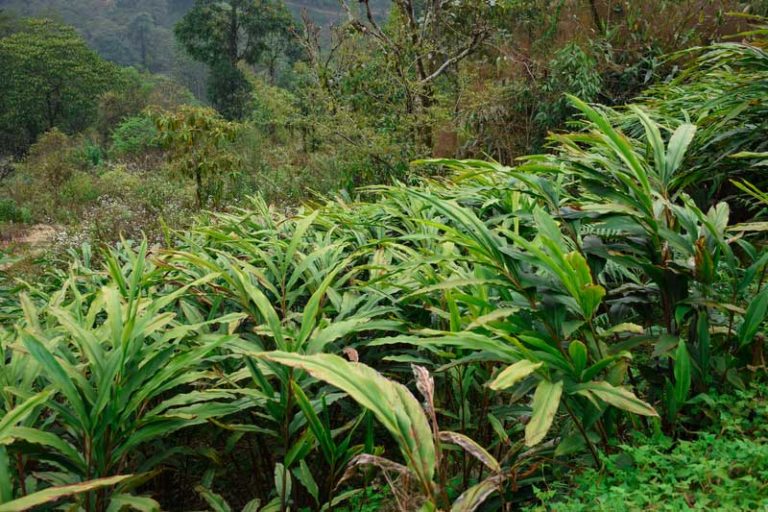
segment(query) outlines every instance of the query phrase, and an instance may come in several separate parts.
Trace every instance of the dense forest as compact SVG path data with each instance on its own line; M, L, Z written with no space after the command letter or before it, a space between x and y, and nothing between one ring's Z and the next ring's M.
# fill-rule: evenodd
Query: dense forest
M0 0L0 510L286 512L761 510L768 507L768 385L766 361L768 243L768 2L720 0Z

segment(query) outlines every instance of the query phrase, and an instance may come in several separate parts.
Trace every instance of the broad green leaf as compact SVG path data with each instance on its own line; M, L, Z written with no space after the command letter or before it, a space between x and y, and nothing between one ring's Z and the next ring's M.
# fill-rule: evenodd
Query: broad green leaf
M545 437L551 426L559 406L563 388L563 381L553 383L547 380L542 380L538 385L534 394L532 405L532 415L525 429L525 444L529 447L536 445Z
M453 504L451 508L451 512L475 512L492 494L498 490L500 485L506 477L503 475L494 475L469 488L460 495Z
M303 459L299 462L299 467L293 469L293 473L296 478L304 487L314 499L316 504L319 503L319 488L305 460Z
M738 337L741 347L751 342L759 330L766 317L768 310L768 286L767 286L753 298L748 307L742 324L738 332Z
M54 487L33 493L26 496L0 505L0 512L21 512L33 509L48 503L55 502L61 499L102 488L113 486L131 477L131 475L124 475L94 480L82 483L58 487Z
M17 426L10 429L7 437L12 440L22 440L28 443L41 445L53 449L65 457L76 467L85 473L87 469L87 466L83 456L75 447L61 439L60 437L53 433L33 428ZM4 441L0 438L0 443Z
M141 512L160 512L161 508L159 503L153 499L145 496L135 496L127 494L115 494L110 497L109 507L107 508L107 512L121 512L125 510L131 510Z
M196 489L197 493L202 497L211 508L213 512L232 512L231 508L224 498L220 495L203 486L197 486Z
M292 491L292 479L289 472L288 472L283 464L277 463L274 469L274 477L275 489L282 502L286 503L289 501Z
M585 369L588 359L588 355L587 348L584 343L578 340L574 340L568 345L568 350L574 369L575 374L580 377Z
M686 152L696 133L696 126L688 123L684 123L677 128L670 139L668 145L666 161L666 167L669 178L678 170L684 159Z
M508 367L498 374L496 378L489 384L490 388L496 390L502 390L511 387L532 373L543 365L543 362L534 363L528 360L522 360Z
M360 363L351 363L337 356L329 354L318 354L307 356L282 352L271 352L253 355L285 365L305 370L313 376L343 390L362 406L371 411L396 440L411 470L419 477L421 485L431 487L435 469L435 448L428 420L419 402L404 385L387 379L371 368Z
M577 385L571 391L592 399L591 395L613 406L626 411L641 415L650 416L658 416L655 410L652 406L636 397L632 392L623 387L614 386L607 382L603 381L596 381Z
M685 342L681 339L677 347L673 373L675 380L675 399L678 407L685 403L687 399L691 384L691 363L689 354Z
M34 411L34 409L45 402L51 394L50 390L33 396L25 400L20 404L4 414L0 421L0 443L10 436L15 425L21 422Z

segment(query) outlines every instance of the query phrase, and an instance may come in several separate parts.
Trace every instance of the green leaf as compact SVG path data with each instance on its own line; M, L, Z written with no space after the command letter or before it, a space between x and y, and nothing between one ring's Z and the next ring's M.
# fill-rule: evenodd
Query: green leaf
M70 485L50 488L30 494L22 498L6 503L0 505L0 512L23 512L45 504L57 501L64 498L106 487L113 486L131 477L133 475L125 475L106 478Z
M572 364L573 364L575 374L580 377L585 369L587 364L588 358L587 348L584 343L578 340L574 340L569 344L568 349Z
M453 504L451 508L451 512L475 512L492 494L498 490L505 477L504 475L494 475L469 488L460 495Z
M674 372L675 384L674 391L676 404L679 407L687 401L689 391L691 384L691 363L689 354L685 342L681 339L677 347L673 374Z
M334 462L336 449L331 432L325 427L315 411L310 401L302 389L296 382L292 382L292 389L297 403L301 409L313 434L317 440L324 457L329 464Z
M292 480L289 472L288 472L283 464L277 463L274 469L274 480L276 493L283 503L288 503L292 492Z
M74 383L60 361L55 358L45 345L32 334L27 331L23 331L21 335L23 344L35 360L39 362L45 370L44 376L52 382L64 395L76 414L75 419L80 422L80 426L84 431L89 428L90 419L81 395Z
M654 159L654 163L657 175L665 182L666 172L666 159L664 143L658 126L639 106L631 105L628 107L637 115L645 130L646 138L650 144L653 151Z
M501 390L509 388L532 373L544 364L541 362L535 363L528 360L522 360L508 367L498 374L494 380L489 385L492 390Z
M538 385L534 394L532 406L533 412L530 420L525 429L525 444L529 447L536 445L545 437L551 426L559 406L563 388L563 382L559 381L555 383L546 380L542 380Z
M161 508L159 503L153 499L145 496L136 496L125 494L115 494L111 496L109 506L106 512L121 512L125 510L132 510L142 512L160 512Z
M0 443L12 434L12 430L15 425L21 422L34 411L35 408L45 402L51 394L50 390L33 396L25 400L20 404L4 414L0 421Z
M297 479L305 488L314 499L316 504L319 504L319 488L305 460L303 458L299 464L299 468L294 468L293 473Z
M486 450L479 444L467 436L456 432L440 431L440 440L449 443L454 444L461 447L468 453L473 456L495 473L500 473L502 469L498 461Z
M738 332L738 339L742 347L751 342L757 333L765 319L768 308L768 287L766 287L753 298L748 307L742 324Z
M659 416L652 406L636 397L632 392L623 387L614 386L607 382L603 381L596 381L577 385L571 391L580 394L589 398L595 397L613 406L626 411L641 415L650 416Z
M684 159L686 152L696 133L696 126L688 123L684 123L677 128L670 139L667 150L666 165L667 173L670 177L678 170Z
M197 486L195 489L211 508L213 512L232 512L231 508L224 498L220 495L203 486Z
M64 456L76 467L85 473L87 469L86 463L82 454L73 446L62 439L54 433L32 428L16 426L10 429L8 437L12 439L19 439L32 444L36 444L56 450L60 454Z
M344 391L363 407L371 411L396 440L404 457L412 471L419 477L420 483L426 490L431 488L435 470L435 448L428 420L419 402L404 385L387 379L371 368L361 363L351 363L337 356L329 354L317 354L309 356L283 352L269 352L253 355L285 365L305 370L314 377L324 381Z

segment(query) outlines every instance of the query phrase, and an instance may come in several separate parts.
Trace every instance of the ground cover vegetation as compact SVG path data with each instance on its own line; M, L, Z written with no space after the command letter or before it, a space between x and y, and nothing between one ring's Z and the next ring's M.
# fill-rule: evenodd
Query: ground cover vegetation
M20 154L4 178L2 212L15 227L42 221L64 225L80 237L36 257L45 263L32 276L23 250L6 250L0 264L7 275L0 286L0 510L402 511L583 510L743 510L767 506L765 317L768 310L765 195L768 24L756 4L727 19L709 2L660 2L638 8L630 3L396 2L385 19L366 2L340 7L347 21L325 40L311 19L292 20L283 34L302 49L270 70L255 62L276 47L273 23L222 51L216 10L237 4L196 2L176 31L213 70L223 61L237 89L218 92L211 108L170 80L101 62L71 31L46 21L15 21L0 43L0 59L11 59L18 44L66 44L79 49L97 87L109 72L108 86L54 117L28 117L51 125L6 149ZM647 7L668 15L671 26L643 22Z

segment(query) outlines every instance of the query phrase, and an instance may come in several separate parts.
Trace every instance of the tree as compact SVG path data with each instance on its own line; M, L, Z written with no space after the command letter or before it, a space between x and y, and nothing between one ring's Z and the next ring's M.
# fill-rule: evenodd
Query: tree
M0 39L0 107L0 148L7 152L20 153L26 150L42 132L57 128L67 133L74 133L87 127L93 120L100 95L109 89L117 76L117 68L89 49L73 28L46 20L26 20L18 33Z
M252 94L252 87L245 74L239 67L233 66L228 61L221 61L211 65L207 89L211 103L225 119L242 119L247 113Z
M207 64L211 70L211 78L208 91L210 99L225 116L231 119L244 117L245 109L242 99L250 94L250 86L238 64L243 63L256 65L276 38L288 38L292 25L292 18L281 1L263 0L196 0L195 5L175 27L176 36L192 57Z
M164 148L168 150L172 169L183 177L194 179L198 207L204 207L210 202L216 207L223 197L226 179L236 173L239 163L238 159L227 148L235 139L238 132L238 125L223 119L210 108L194 107L187 106L174 113L163 114L156 120L160 141Z
M386 26L381 26L376 19L369 0L359 0L361 15L355 16L347 0L341 0L347 14L349 26L361 34L372 38L388 60L388 66L394 73L394 78L401 86L405 95L408 112L412 114L420 114L435 103L435 81L445 74L454 71L459 63L476 52L492 33L491 20L496 10L501 9L495 2L487 0L432 0L428 1L408 0L393 0L392 21ZM430 146L428 130L424 130L422 135Z
M129 36L137 48L139 55L141 66L144 70L149 68L149 55L150 35L154 21L151 14L145 12L141 12L134 18L128 26Z

